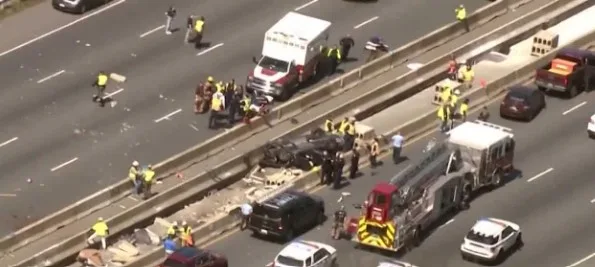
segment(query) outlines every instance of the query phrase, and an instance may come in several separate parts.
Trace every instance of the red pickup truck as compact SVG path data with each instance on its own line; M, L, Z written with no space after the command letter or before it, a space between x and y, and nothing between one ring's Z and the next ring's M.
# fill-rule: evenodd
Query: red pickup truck
M555 91L565 93L570 97L574 97L581 91L591 89L589 88L585 88L585 67L595 68L595 55L592 51L575 48L564 48L559 51L551 62L536 71L535 82L539 89L546 91ZM589 66L586 66L586 61Z

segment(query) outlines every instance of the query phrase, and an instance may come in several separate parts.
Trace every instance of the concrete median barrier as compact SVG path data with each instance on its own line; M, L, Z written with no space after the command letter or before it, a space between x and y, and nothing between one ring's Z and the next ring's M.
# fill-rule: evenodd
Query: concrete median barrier
M253 119L251 124L247 125L236 126L228 132L212 138L200 144L155 165L156 172L168 176L175 170L216 155L255 134L274 126L277 122L290 119L295 115L313 106L318 105L334 95L353 87L352 85L363 79L372 78L371 72L365 75L360 75L360 70L356 70L338 79L333 80L307 94L297 97L292 101L276 107L267 117ZM0 240L0 251L9 251L24 246L29 242L66 225L99 209L129 194L130 186L129 181L126 179L75 203ZM387 61L388 56L365 65L362 69L367 68L372 65L385 65L385 69L396 64L395 62L405 62L405 58L398 56L402 54L411 57L438 46L437 42L446 42L445 36L453 34L453 28L442 28L443 33L439 30L429 34L407 45L391 55ZM469 19L473 27L502 14L506 12L507 6L507 1L498 1L470 15ZM448 40L455 38L456 36L451 36ZM383 68L378 66L377 70Z

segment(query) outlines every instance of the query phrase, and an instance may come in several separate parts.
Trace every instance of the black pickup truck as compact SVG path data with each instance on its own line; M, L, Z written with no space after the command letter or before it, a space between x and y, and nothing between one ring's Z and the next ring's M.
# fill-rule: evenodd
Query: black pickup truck
M587 61L591 68L595 69L595 55L592 51L575 48L565 48L560 50L552 61L536 71L535 82L539 89L546 91L554 91L567 93L569 97L575 97L580 91L589 90L592 88L585 88L585 84L584 80L585 76L585 63Z

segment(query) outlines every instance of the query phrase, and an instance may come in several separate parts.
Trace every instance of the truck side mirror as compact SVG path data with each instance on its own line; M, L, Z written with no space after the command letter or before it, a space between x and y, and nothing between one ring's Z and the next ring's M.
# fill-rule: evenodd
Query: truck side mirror
M254 63L254 64L258 64L258 62L256 58L256 56L255 58L253 55L252 60Z

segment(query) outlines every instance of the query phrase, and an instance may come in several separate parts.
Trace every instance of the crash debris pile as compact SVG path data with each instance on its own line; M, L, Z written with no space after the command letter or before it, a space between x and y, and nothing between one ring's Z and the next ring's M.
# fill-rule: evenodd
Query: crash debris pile
M167 229L175 222L181 223L185 220L192 229L199 229L204 225L210 224L214 221L219 221L211 228L226 228L224 224L228 224L232 225L234 219L226 220L222 220L221 225L219 220L238 210L240 205L274 194L281 188L275 185L267 185L250 181L250 179L246 179L220 191L214 191L206 197L199 201L189 205L167 218L156 218L153 224L143 229L136 229L134 233L128 236L123 237L113 245L109 246L107 250L101 252L104 261L109 262L111 266L123 266L127 263L135 260L144 254L161 247L163 238L166 236ZM208 236L201 236L202 233L209 234L217 234L210 231L200 231L194 235L194 239L198 241ZM154 207L160 209L163 207Z

